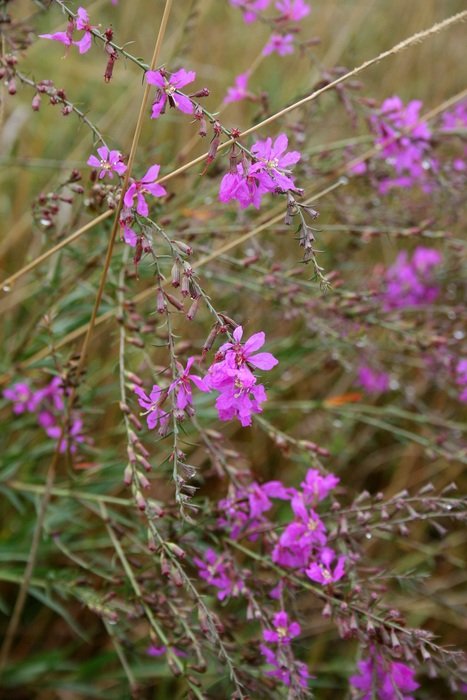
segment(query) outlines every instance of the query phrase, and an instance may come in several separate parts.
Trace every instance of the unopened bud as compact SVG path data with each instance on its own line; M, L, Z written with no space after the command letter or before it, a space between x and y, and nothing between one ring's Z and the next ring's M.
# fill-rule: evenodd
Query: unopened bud
M219 136L215 136L211 141L209 149L207 158L206 160L208 164L214 161L220 142Z
M130 464L125 468L124 475L124 483L126 486L130 486L132 482L133 478L133 471L131 466Z
M193 302L188 311L186 315L186 317L189 321L193 320L199 308L201 297L197 297Z
M31 104L33 111L39 111L41 102L41 97L39 93L36 93L33 98Z
M156 306L157 312L161 314L165 314L167 311L167 305L164 293L162 289L158 288L156 295Z
M165 296L168 302L178 310L183 312L184 308L183 303L182 303L175 297L169 293L165 292Z

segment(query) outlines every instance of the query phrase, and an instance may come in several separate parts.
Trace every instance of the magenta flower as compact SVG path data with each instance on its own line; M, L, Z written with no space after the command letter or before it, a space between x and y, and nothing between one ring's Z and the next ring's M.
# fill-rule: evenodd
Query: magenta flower
M294 53L294 36L291 34L282 35L284 34L272 33L262 52L264 56L276 53L281 56L285 56L285 55Z
M233 356L235 360L235 365L240 368L247 363L258 369L265 370L269 370L278 364L278 360L269 352L258 353L257 351L265 344L265 334L263 331L253 334L243 345L241 342L243 335L243 326L238 326L233 332L234 343L227 342L221 346L220 352L228 356Z
M339 478L332 474L324 476L316 469L308 469L305 479L301 484L303 491L304 502L308 504L314 504L323 500L328 496L329 492L335 488L340 481Z
M280 481L270 481L260 485L254 481L246 487L235 487L233 494L218 502L218 508L221 515L217 522L220 527L224 527L228 531L231 538L236 539L243 535L247 535L251 541L257 539L260 529L265 530L270 529L272 523L263 515L274 506L270 499L290 500L295 493L294 489L286 488Z
M289 622L288 615L284 610L274 614L273 623L275 630L263 630L263 639L269 643L276 643L280 645L290 644L290 641L301 633L300 625L296 622Z
M421 247L417 247L410 261L405 251L401 252L392 266L387 270L385 278L385 289L383 295L383 302L386 310L401 309L412 306L421 306L432 303L438 296L439 288L434 282L434 271L442 262L442 255L437 250Z
M243 427L250 426L252 421L252 415L257 414L262 412L261 404L265 402L267 397L264 387L260 384L256 384L256 380L249 370L241 369L236 371L233 381L223 388L215 403L220 421L229 421L237 417Z
M431 133L426 122L420 121L419 114L422 104L419 100L410 101L405 107L398 95L385 100L382 104L378 114L372 118L372 124L378 135L375 142L381 149L381 156L385 159L387 164L393 167L396 173L397 178L386 178L380 182L379 189L383 195L393 187L410 187L417 183L421 183L426 187L428 169L435 165L427 159L427 153L430 148Z
M157 657L162 656L166 654L169 649L164 645L157 647L154 645L150 645L146 650L146 655L153 657ZM178 657L183 658L189 656L186 652L176 647L171 647L171 651Z
M379 394L385 392L389 389L390 379L389 375L384 372L379 372L366 365L362 365L358 371L358 380L361 386L370 394Z
M143 216L148 217L149 209L144 197L145 194L150 194L155 197L161 197L167 194L165 188L155 182L159 174L160 166L156 164L150 167L142 179L137 181L132 181L124 197L124 202L126 208L132 209L135 196L137 200L136 209L137 213Z
M241 341L243 333L242 327L238 325L233 334L234 343L225 343L220 349L216 357L216 362L209 368L206 380L209 387L220 392L215 404L221 421L226 421L237 417L243 426L250 426L252 414L262 412L261 405L266 399L266 393L263 386L256 383L256 379L249 367L268 370L275 366L278 362L271 353L256 353L258 349L262 347L265 341L265 336L263 332L255 334L243 345Z
M87 52L91 48L92 40L92 34L91 32L95 27L91 25L90 26L88 14L84 8L78 7L77 13L76 28L85 32L82 38L77 42L73 42L78 48L80 53L83 54Z
M443 113L442 118L441 131L447 132L461 128L467 128L467 100L463 100L456 105L453 109Z
M323 585L328 585L339 580L344 576L345 570L345 566L346 556L339 556L333 571L331 569L331 565L336 556L334 551L328 547L324 547L319 556L320 563L312 562L306 570L307 576L312 580Z
M462 387L462 391L459 397L460 401L467 402L467 359L462 359L457 363L456 370L457 377L456 380L456 384Z
M246 208L251 205L258 209L260 206L263 194L265 194L269 191L260 181L259 175L249 174L251 168L245 171L243 164L238 164L236 173L226 173L221 181L219 193L219 201L226 202L236 199L239 203L241 208Z
M76 414L72 417L70 426L64 433L59 445L59 450L62 454L68 451L75 453L77 449L78 444L84 442L83 431L83 423L81 417ZM59 440L62 433L62 428L53 414L48 411L41 411L38 415L38 422L44 429L49 438Z
M358 662L359 675L350 676L350 684L355 688L363 693L360 697L363 700L414 700L413 695L406 695L417 689L419 685L414 679L415 671L405 664L384 659L380 654L373 654L370 659Z
M149 396L145 393L143 389L135 385L133 389L138 398L138 402L141 407L145 409L145 413L147 424L149 429L154 429L159 424L159 435L165 435L170 417L169 413L164 410L161 407L167 397L167 391L162 389L156 385L154 385Z
M181 69L171 75L169 80L167 74L161 71L147 71L145 77L148 83L158 87L155 100L152 106L152 111L151 118L155 119L165 112L166 104L168 100L170 107L176 108L185 113L192 114L194 110L193 104L190 98L179 92L181 88L195 80L197 74L193 71L188 71Z
M113 173L115 172L119 175L123 175L127 168L127 167L122 161L122 156L120 152L116 150L110 150L104 146L97 149L99 155L99 159L95 155L91 155L86 163L92 167L100 169L99 175L99 179L103 178L108 174L109 178L113 179Z
M298 689L307 689L310 677L307 666L302 662L298 661L293 657L291 649L287 646L285 648L286 654L283 646L278 646L275 650L270 648L265 644L260 644L260 650L265 659L266 663L273 667L265 673L270 677L275 678L288 687L293 686ZM294 694L294 697L301 697L303 693L299 692Z
M192 396L191 381L201 392L209 392L211 389L207 382L197 375L191 374L190 369L196 359L193 357L189 357L185 369L178 363L181 373L179 377L173 381L168 390L169 395L174 390L176 397L176 405L178 409L183 410L188 406L192 404Z
M278 0L275 4L276 9L280 12L282 20L291 21L299 21L308 15L311 9L308 4L301 0Z
M251 23L257 19L260 12L268 8L271 0L229 0L233 6L240 7L244 11L243 18L246 23Z
M272 553L272 558L274 562L287 567L302 569L308 565L314 552L325 546L327 541L326 527L315 511L311 508L307 508L303 495L297 494L291 501L292 509L296 517L283 531Z
M238 75L235 79L234 87L228 88L226 96L223 101L225 105L232 102L240 101L251 96L251 93L248 91L247 86L250 75L249 71Z
M235 570L233 563L226 554L218 555L210 548L204 552L204 559L196 557L193 560L198 569L199 576L213 586L219 589L217 594L218 600L223 600L231 596L237 597L246 590L244 583Z
M18 415L27 411L30 412L34 411L36 406L35 395L27 383L23 382L18 382L3 391L3 397L9 401L13 402L13 412Z
M73 18L70 18L68 22L67 28L65 32L57 32L50 34L43 34L39 35L40 38L44 38L52 40L57 41L63 44L67 47L71 46L73 42L73 34L75 27L75 22Z
M37 35L41 38L43 38L52 40L57 41L63 44L68 47L72 45L73 41L72 40L72 30L71 33L67 30L66 32L59 32ZM73 30L75 24L71 24Z
M126 244L132 247L136 247L138 240L138 234L133 230L132 226L134 222L134 216L131 209L123 208L120 215L119 223L123 230L123 238Z
M296 151L286 152L288 141L286 134L281 134L273 141L270 137L263 141L259 141L252 145L251 151L257 160L249 169L249 174L258 176L262 185L269 191L273 192L277 190L285 191L296 189L294 181L288 175L289 172L288 167L297 163L300 159L301 155Z

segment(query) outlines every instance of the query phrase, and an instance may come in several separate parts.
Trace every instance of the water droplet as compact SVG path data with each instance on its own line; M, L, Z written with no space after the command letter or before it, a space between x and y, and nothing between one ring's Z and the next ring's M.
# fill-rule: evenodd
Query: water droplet
M10 292L11 291L11 287L9 285L5 285L2 287L2 291L6 293Z
M369 533L367 532L365 536L368 540L372 538L372 537L371 533Z
M455 339L461 340L462 339L465 337L465 333L464 332L460 330L456 330L453 335Z

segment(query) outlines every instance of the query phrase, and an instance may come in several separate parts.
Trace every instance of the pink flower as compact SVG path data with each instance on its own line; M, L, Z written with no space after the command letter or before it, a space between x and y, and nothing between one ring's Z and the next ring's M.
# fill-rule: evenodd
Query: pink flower
M155 182L159 174L160 166L156 164L150 167L147 172L141 180L132 181L124 197L124 203L127 208L131 209L133 206L133 201L135 197L137 198L136 210L139 215L147 217L149 209L144 197L148 193L155 197L161 197L167 194L165 188Z
M73 34L75 27L75 22L73 18L69 18L66 31L64 32L58 32L50 34L43 34L39 35L40 38L44 38L52 40L57 41L63 44L67 47L71 46L73 42Z
M238 325L233 334L234 343L225 343L220 349L216 357L216 362L209 368L206 380L208 386L220 392L220 396L215 400L220 420L225 421L237 417L243 426L250 426L252 414L262 412L261 405L266 399L266 393L263 386L256 383L256 378L248 366L269 371L278 362L271 353L259 353L255 352L265 343L265 337L263 332L255 334L242 346L241 342L243 331L242 327Z
M273 668L265 673L269 676L275 678L288 687L294 684L304 689L308 688L309 673L305 664L294 659L292 664L290 658L283 657L278 651L274 651L264 644L260 644L260 650L266 661Z
M108 174L111 179L113 178L113 173L115 172L119 175L123 175L127 168L127 167L122 161L122 156L120 152L116 150L110 150L104 146L97 149L100 158L98 158L92 154L88 159L87 164L92 167L100 169L99 175L99 179L103 178Z
M278 360L269 352L258 353L257 351L265 344L265 334L263 331L253 334L243 345L241 342L243 335L243 327L238 325L233 334L234 343L227 342L221 346L220 352L230 356L234 356L236 366L240 368L247 363L258 369L265 370L269 370L278 364Z
M60 42L61 43L68 47L72 45L73 41L72 40L72 33L71 35L68 30L65 32L57 32L50 34L45 34L37 35L41 38L44 38Z
M335 557L335 552L331 549L327 547L324 547L319 556L319 563L314 562L310 564L306 571L307 576L312 580L323 585L328 585L339 580L344 576L345 570L345 566L346 556L339 556L333 571L331 569L331 564Z
M179 377L173 381L168 390L169 395L173 390L176 395L176 405L178 409L183 410L188 406L192 404L192 396L191 381L201 392L209 392L211 389L207 382L197 375L191 374L190 370L195 360L195 357L190 357L187 362L186 368L184 370L178 362L181 373Z
M263 484L253 482L246 487L237 487L233 490L233 494L226 498L219 501L218 506L220 516L217 522L219 526L226 529L232 539L237 539L241 536L247 535L251 541L257 539L259 530L270 529L272 523L263 515L274 506L270 499L290 500L295 493L294 489L286 488L280 481L270 481Z
M264 56L270 55L272 53L276 53L281 56L294 53L294 36L291 34L282 35L284 34L272 33L262 52Z
M193 560L198 569L199 576L213 586L219 589L217 596L220 601L230 596L237 597L246 590L244 582L238 575L231 560L226 554L218 555L210 548L204 552L204 559L196 557Z
M131 209L123 208L120 215L119 222L120 226L123 228L123 238L126 244L132 247L136 247L138 239L138 234L133 230L132 226L134 222L134 216Z
M288 141L286 134L281 134L273 141L270 137L263 141L259 141L252 145L251 151L257 160L249 169L249 174L258 176L262 185L269 191L275 192L278 189L284 191L296 189L293 180L285 173L289 173L288 167L299 162L301 155L296 151L286 152Z
M78 47L80 53L83 54L87 52L91 48L92 40L92 34L91 32L95 27L91 25L90 26L88 14L84 8L78 7L77 13L76 28L85 32L82 38L77 42L72 43Z
M27 411L30 412L34 411L36 406L35 396L28 384L24 382L18 382L3 391L3 397L9 401L13 402L13 412L18 415Z
M147 423L149 429L153 429L159 424L159 434L165 435L167 429L170 416L168 412L161 408L167 396L167 391L162 389L156 385L154 385L149 396L145 393L143 389L138 386L134 386L134 392L138 398L138 403L146 410L145 414Z
M272 556L273 561L283 566L302 569L307 566L313 553L326 545L327 539L326 527L313 508L308 508L304 498L302 494L297 494L291 501L292 509L296 517L294 521L287 525L273 551Z
M311 9L303 0L278 0L275 4L276 8L281 14L281 19L289 21L299 21L308 15Z
M171 75L169 80L166 73L162 71L147 71L145 77L148 83L158 87L155 100L152 106L152 113L151 118L155 119L165 112L166 104L168 100L170 107L174 107L187 114L192 114L194 110L193 104L190 98L179 92L181 88L195 80L197 74L193 71L186 71L182 69Z
M263 630L263 639L269 643L276 643L280 645L290 644L290 641L301 633L300 625L296 622L289 622L288 615L284 610L274 614L273 623L275 630Z
M361 700L372 700L376 698L380 700L414 700L412 695L405 695L417 689L419 685L414 679L415 671L405 664L384 659L380 654L372 653L372 658L358 662L359 675L350 676L350 684L358 690L362 691Z
M153 657L157 657L162 656L166 654L169 649L164 645L157 647L151 644L146 650L146 655ZM171 650L177 657L183 658L189 656L186 652L176 647L172 647Z
M248 91L247 86L250 75L249 71L244 73L239 75L235 78L235 82L234 87L228 88L227 94L223 101L225 105L226 104L237 101L240 101L251 96L251 93Z
M249 175L249 169L245 170L243 164L238 164L236 173L226 173L221 181L219 192L219 200L222 202L228 202L236 199L239 203L241 208L246 208L251 205L258 209L260 206L263 194L267 193L268 189L261 183L259 175Z
M339 478L332 474L324 476L317 469L308 469L305 479L301 484L303 491L304 502L312 504L323 500L328 496L329 492L336 487L340 480Z
M236 370L233 382L223 388L215 403L218 414L221 421L229 421L237 417L243 427L250 426L252 421L252 415L257 414L262 412L261 404L265 402L267 398L263 385L257 385L254 376L247 370Z
M258 18L259 13L264 10L269 6L271 0L229 0L233 6L240 7L244 11L243 18L246 23L250 23L254 21Z
M457 363L456 370L457 378L455 383L463 388L463 389L459 397L460 401L467 402L467 359L462 359Z
M378 114L372 118L373 127L378 135L375 142L381 149L381 156L385 159L387 164L393 167L397 176L396 178L387 178L381 181L379 188L383 195L393 187L410 187L419 182L426 186L427 174L430 168L434 167L434 163L426 159L430 146L431 133L426 122L420 121L419 114L422 104L419 100L410 101L405 107L398 95L385 100L382 104Z
M379 372L366 365L362 365L358 371L358 380L361 386L370 394L379 394L385 392L389 389L390 379L389 375L384 372Z
M441 131L447 132L467 127L467 100L463 100L450 110L442 114L442 120Z
M405 250L399 254L394 264L386 271L385 282L385 289L383 295L383 301L386 310L401 309L412 306L421 306L432 303L438 296L439 288L434 282L434 269L442 263L442 256L437 250L419 246L415 251L410 261Z

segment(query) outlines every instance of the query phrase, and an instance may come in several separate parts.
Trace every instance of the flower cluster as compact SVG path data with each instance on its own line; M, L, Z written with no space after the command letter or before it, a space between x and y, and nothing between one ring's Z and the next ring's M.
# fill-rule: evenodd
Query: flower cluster
M265 343L265 334L261 332L255 334L242 345L243 328L239 325L233 332L233 342L225 343L220 349L216 356L216 361L209 367L207 378L208 386L219 393L216 404L220 420L227 421L237 417L243 427L251 425L251 415L262 411L261 406L267 398L264 386L258 382L250 367L262 370L269 370L278 364L278 360L269 352L257 352Z
M386 271L385 280L385 288L383 294L383 302L385 310L400 309L415 306L422 306L432 303L438 297L439 289L434 280L434 273L436 269L442 262L442 256L437 250L419 246L414 252L410 260L405 251L401 252L392 266Z
M82 419L76 411L72 412L69 426L62 436L62 429L59 419L64 412L65 406L66 391L63 386L62 381L59 377L54 377L47 386L34 391L26 382L18 382L3 391L3 397L13 403L13 411L17 416L26 412L36 415L37 422L42 427L49 438L58 440L62 437L59 448L62 453L67 451L76 452L77 444L85 441L82 434L83 428Z
M279 362L270 352L257 353L265 341L265 334L261 332L255 334L242 345L243 328L239 326L233 331L233 341L222 345L204 379L190 372L195 359L190 356L185 369L178 363L179 374L165 391L155 384L149 396L137 385L134 390L142 407L146 409L148 427L152 429L159 425L160 432L165 435L169 413L161 408L169 394L174 394L176 408L180 411L192 412L192 383L202 392L217 391L219 395L216 400L216 406L220 420L225 421L237 418L243 426L251 425L252 415L262 411L261 405L267 398L264 386L257 383L257 379L251 368L270 370Z
M328 537L326 527L314 508L337 486L339 479L332 474L324 476L316 469L309 469L300 490L285 487L280 481L271 481L261 485L254 481L246 487L235 487L230 495L218 503L219 514L218 525L229 532L229 536L234 540L246 536L251 540L257 539L260 533L265 533L272 560L276 564L293 569L323 586L339 581L344 575L345 555L338 556L328 545ZM289 500L294 518L286 526L278 538L272 536L273 524L265 515L273 506L271 499Z
M350 683L354 688L360 691L359 700L414 700L412 695L407 695L418 688L419 684L414 679L415 671L403 663L387 660L379 654L372 650L371 658L358 662L359 674L351 676Z
M232 171L225 174L220 184L219 197L220 201L225 202L237 200L242 208L247 208L250 204L259 209L263 195L269 193L293 191L297 189L295 183L291 177L289 168L300 160L300 153L296 151L287 152L288 140L286 134L280 134L274 141L270 138L254 143L251 149L253 159L250 163L245 157Z

